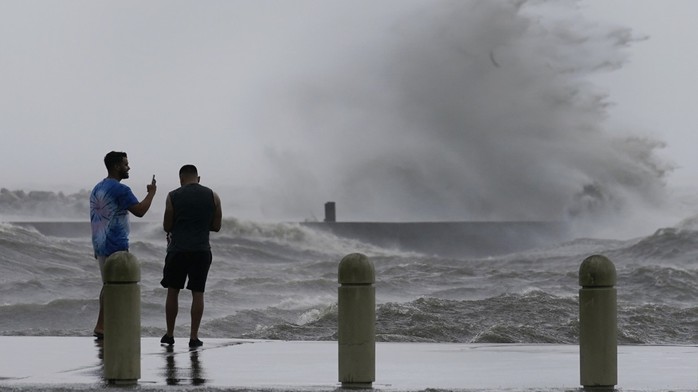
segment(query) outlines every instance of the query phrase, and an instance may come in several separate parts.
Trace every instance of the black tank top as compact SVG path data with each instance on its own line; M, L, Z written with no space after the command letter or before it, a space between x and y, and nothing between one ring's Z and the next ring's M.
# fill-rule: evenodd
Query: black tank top
M167 248L168 252L177 251L201 251L210 250L209 233L215 210L215 204L212 190L197 183L183 186L169 193L173 208L173 227L171 233L171 240Z

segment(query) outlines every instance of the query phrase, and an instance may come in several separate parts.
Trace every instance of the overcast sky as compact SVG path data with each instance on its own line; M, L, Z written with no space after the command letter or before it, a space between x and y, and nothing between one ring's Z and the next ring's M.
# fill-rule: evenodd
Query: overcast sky
M583 2L590 16L632 28L638 35L645 36L648 40L631 45L629 62L621 69L599 78L599 82L609 89L611 100L615 105L610 111L614 121L635 126L642 131L655 134L668 144L662 155L674 162L677 167L670 179L671 183L682 186L695 184L698 172L698 156L695 152L695 147L698 143L698 133L693 129L698 119L693 93L698 87L698 58L694 43L698 37L698 31L693 24L693 17L698 11L698 2L690 0L670 0L666 1L644 0L613 0L609 1L589 1Z
M698 2L687 0L590 0L563 7L532 1L519 8L510 3L427 0L165 1L8 1L0 1L0 156L4 166L0 188L73 191L90 188L106 174L101 160L110 149L128 152L132 177L126 181L140 198L152 173L158 178L160 203L177 182L177 169L186 162L198 165L203 183L217 189L227 201L227 215L263 219L321 219L324 201L338 201L338 217L351 220L556 219L608 202L612 208L627 202L685 209L685 216L694 214L689 205L676 207L677 194L686 203L698 172L698 133L691 129L698 119L692 92L698 91L695 18ZM544 21L550 13L557 24Z

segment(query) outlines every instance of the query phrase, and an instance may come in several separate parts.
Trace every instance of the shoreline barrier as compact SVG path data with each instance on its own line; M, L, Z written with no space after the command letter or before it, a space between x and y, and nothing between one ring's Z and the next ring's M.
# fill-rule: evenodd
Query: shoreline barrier
M579 291L579 314L580 330L579 335L580 357L580 384L586 388L613 390L617 382L617 296L615 287L616 281L616 269L612 262L606 257L599 255L593 255L586 258L581 264L579 272L579 283L582 287Z
M105 278L104 295L104 377L109 383L123 385L135 385L141 376L141 355L140 288L140 269L138 261L135 256L126 251L120 251L111 255L106 259L104 269Z
M344 388L361 388L370 389L375 379L375 324L376 320L375 282L375 270L373 264L365 255L358 253L353 253L346 256L340 261L338 269L338 279L340 286L338 290L338 378Z

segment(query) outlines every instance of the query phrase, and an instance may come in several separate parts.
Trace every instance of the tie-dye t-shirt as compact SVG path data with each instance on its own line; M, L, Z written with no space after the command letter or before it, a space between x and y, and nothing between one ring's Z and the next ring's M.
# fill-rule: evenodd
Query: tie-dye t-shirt
M92 231L92 239L95 256L108 256L117 251L128 250L129 245L128 238L130 233L128 214L128 208L139 202L129 187L114 179L106 178L95 186L90 196L90 215Z

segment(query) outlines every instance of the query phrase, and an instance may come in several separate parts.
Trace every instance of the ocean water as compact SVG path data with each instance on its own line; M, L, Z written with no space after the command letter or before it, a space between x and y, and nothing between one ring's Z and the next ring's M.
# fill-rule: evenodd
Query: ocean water
M221 232L211 235L214 258L207 286L206 305L200 337L302 340L336 340L337 304L337 271L340 260L349 253L362 252L373 262L376 271L377 341L492 343L578 343L578 272L581 262L590 255L602 254L614 262L617 274L619 344L698 344L698 227L689 222L675 227L658 228L653 234L629 240L612 240L580 238L509 254L486 257L445 257L371 245L293 223L265 223L225 219ZM100 283L98 266L93 258L87 222L72 222L56 229L57 223L33 224L0 222L0 335L70 336L90 336L97 314ZM165 252L165 239L159 222L132 222L131 251L141 263L142 336L161 336L165 331L164 306L166 290L159 285ZM176 336L188 337L190 294L182 291Z
M558 220L560 216L591 219L656 204L665 198L665 183L671 167L654 154L664 143L628 133L606 122L613 99L591 80L603 72L619 69L629 60L628 47L643 40L643 33L591 20L580 13L578 2L518 1L448 1L437 7L418 2L385 10L388 21L338 9L337 20L360 21L331 27L360 42L326 40L314 27L299 35L289 34L298 55L312 64L282 60L290 80L276 74L271 83L253 83L255 94L246 94L240 122L265 140L287 140L290 133L299 136L291 143L262 153L270 162L255 162L254 178L269 178L247 192L233 189L238 206L306 217L318 195L336 193L341 210L366 219ZM578 335L578 269L589 255L602 254L613 260L618 272L619 342L627 344L696 344L698 340L698 223L657 228L640 237L628 240L573 238L506 254L437 254L370 244L292 223L266 223L228 218L212 240L214 261L209 278L201 337L329 340L336 339L337 266L344 255L361 251L373 261L376 271L378 341L576 343ZM90 244L85 191L75 194L0 191L0 289L0 335L90 336L94 325L101 282ZM138 223L131 234L131 250L142 263L142 335L163 335L165 290L159 285L166 244L159 222ZM29 215L38 220L82 220L53 232L47 226L9 224ZM176 336L188 335L188 292L182 294ZM280 63L276 56L261 58L265 65ZM256 94L261 85L273 93ZM337 145L350 155L338 154Z

